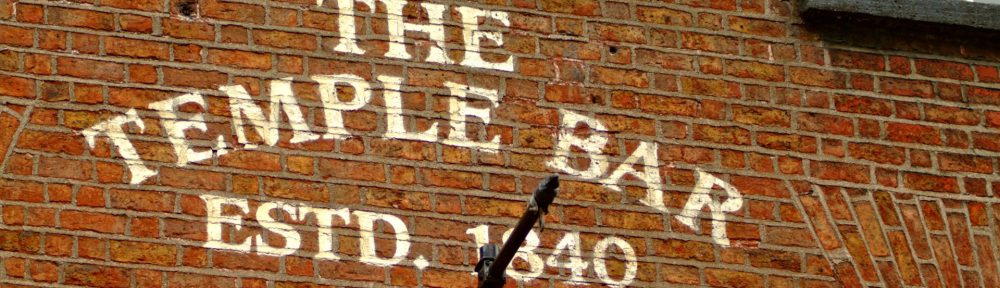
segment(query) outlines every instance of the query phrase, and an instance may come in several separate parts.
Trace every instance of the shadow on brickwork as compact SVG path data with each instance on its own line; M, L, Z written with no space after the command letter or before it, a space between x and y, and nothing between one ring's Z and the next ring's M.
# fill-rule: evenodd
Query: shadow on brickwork
M810 10L802 16L809 33L820 40L833 44L882 50L931 54L951 57L1000 62L1000 31L955 25L888 18L860 14Z
M998 264L1000 233L1000 204L920 196L904 193L815 186L809 195L793 196L831 265L836 279L845 287L879 286L884 287L1000 287ZM817 40L838 46L857 47L899 53L913 53L996 62L1000 62L1000 31L953 25L887 18L859 14L811 11L802 16L806 29L801 36L810 40Z

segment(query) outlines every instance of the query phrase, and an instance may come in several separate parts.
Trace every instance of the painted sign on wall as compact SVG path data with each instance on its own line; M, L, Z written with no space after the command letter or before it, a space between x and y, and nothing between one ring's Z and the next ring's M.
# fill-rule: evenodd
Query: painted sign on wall
M208 103L201 93L188 93L147 105L158 119L176 156L176 165L181 167L215 158L242 149L252 150L278 144L281 129L291 130L290 143L344 139L352 133L345 125L343 113L363 109L380 96L385 108L383 139L433 142L495 153L502 149L499 136L471 131L492 123L503 97L497 90L452 82L443 82L448 94L446 128L436 122L423 130L414 130L406 121L408 114L403 108L404 78L379 74L371 81L346 71L340 74L314 75L308 79L315 83L322 107L323 126L310 125L294 93L292 77L269 81L267 105L259 105L243 85L223 85L217 89L227 97L234 143L229 143L230 135L216 135L212 146L199 148L185 135L190 131L208 132L204 113L182 111L181 106L197 106L208 112ZM247 199L202 195L207 209L208 238L203 247L277 256L294 254L302 245L302 235L292 226L271 214L277 212L299 221L308 217L315 219L319 250L313 258L330 260L342 260L335 250L335 226L356 223L361 240L359 261L370 265L389 266L404 263L422 269L431 265L423 255L409 257L410 237L404 220L394 215L343 208L318 207L280 202L263 202L252 211ZM587 113L566 109L559 109L561 124L553 138L557 144L547 166L554 170L619 191L624 188L619 184L627 177L638 179L646 185L646 195L640 202L659 213L676 213L673 217L699 233L701 216L711 220L710 236L720 246L732 245L726 233L726 214L743 208L743 197L735 187L711 174L696 169L696 183L682 210L673 211L664 204L663 183L659 170L658 143L642 142L620 163L612 163L602 151L609 142L605 125ZM463 59L452 59L445 50L443 21L445 5L424 2L420 6L430 18L427 24L406 23L402 15L406 0L379 1L385 5L390 39L386 57L412 60L404 45L404 34L408 31L425 33L434 44L423 61L439 64L456 64L472 68L512 71L515 58L511 56L500 62L486 61L481 55L483 40L502 47L502 33L480 30L480 21L493 21L510 26L508 13L459 6L465 54ZM551 256L544 258L534 252L540 241L533 232L517 256L528 264L528 270L509 269L508 274L525 280L540 277L545 266L566 268L571 272L570 283L583 282L584 271L590 266L602 283L614 286L626 286L635 278L638 265L634 248L623 239L610 235L590 247L581 247L580 233L570 232L562 236ZM146 128L138 110L133 109L94 125L82 132L91 148L99 137L107 137L126 163L132 184L140 184L157 174L156 168L148 166L129 139L126 126L134 125L141 131ZM338 0L341 40L334 51L361 55L367 51L357 45L358 28L354 26L354 5L375 6L375 1ZM252 215L263 229L284 239L283 243L270 243L263 234L233 242L224 237L226 227L241 228L247 215ZM380 222L391 228L395 244L391 257L377 254L374 226ZM624 255L625 273L611 277L605 264L608 251L620 251ZM478 247L490 241L487 225L468 228L467 232ZM342 100L337 93L347 86L353 91L350 100ZM573 151L584 151L588 162L570 161L582 155ZM593 252L593 259L585 260L581 251L585 248ZM476 123L468 122L468 118L478 119Z

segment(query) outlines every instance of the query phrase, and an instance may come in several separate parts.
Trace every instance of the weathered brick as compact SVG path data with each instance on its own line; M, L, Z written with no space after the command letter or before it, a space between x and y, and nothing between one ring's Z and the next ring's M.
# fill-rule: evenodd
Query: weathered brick
M690 32L682 33L682 45L684 48L727 54L738 54L739 48L738 40L730 37L702 34Z
M773 37L780 37L787 34L786 26L783 23L752 18L740 17L729 17L729 27L732 31L754 35Z
M128 271L122 268L81 264L69 264L63 268L65 276L65 283L73 285L82 285L96 287L130 287Z
M162 68L163 80L163 84L171 86L188 87L208 89L213 89L225 84L227 78L226 74L212 71L193 70L169 68Z
M253 40L255 44L269 46L279 48L286 48L310 51L317 49L316 37L312 35L279 31L267 30L253 30Z
M931 77L949 78L959 80L974 80L974 74L971 66L967 64L948 61L924 59L916 59L915 64L916 72L919 74Z
M103 233L112 233L119 234L124 232L125 226L125 221L123 217L114 215L77 211L64 210L60 214L60 218L61 228L73 230L81 230L98 232Z
M246 68L264 70L269 70L272 66L272 57L268 54L234 50L222 50L210 49L208 52L208 62L214 64L242 68Z
M26 47L31 47L34 43L34 37L32 29L4 25L0 25L0 43L8 45Z
M599 2L594 0L544 0L539 3L540 8L545 11L559 13L574 14L584 16L596 16L601 14L601 7Z
M877 54L853 51L835 49L829 51L831 64L834 66L856 69L879 71L884 71L886 66L884 56Z
M812 175L821 179L828 180L832 180L845 181L859 183L870 183L870 169L865 166L861 165L847 163L823 162L813 161L815 162L811 162Z
M959 185L956 179L952 177L931 175L932 174L910 173L904 173L904 185L908 188L918 190L957 193L959 192Z
M109 55L124 56L135 58L147 58L161 60L169 60L169 46L165 43L151 42L153 41L113 37L106 37L104 41L105 45L105 50Z
M102 80L107 81L120 82L124 80L124 65L117 63L91 60L79 58L58 57L56 61L59 74L74 77Z
M111 259L117 262L151 264L165 266L169 266L176 262L177 248L173 245L124 241L110 241L110 251Z
M114 15L109 13L86 10L57 7L51 7L47 9L47 23L53 25L75 27L110 31L114 29Z
M888 123L886 128L888 140L903 142L933 145L940 145L942 142L938 129L928 126L914 124L898 123Z

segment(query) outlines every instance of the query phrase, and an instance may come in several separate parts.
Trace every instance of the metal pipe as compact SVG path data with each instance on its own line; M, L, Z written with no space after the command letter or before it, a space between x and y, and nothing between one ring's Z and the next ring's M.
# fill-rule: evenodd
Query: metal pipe
M477 272L480 273L480 288L498 288L503 286L505 281L505 270L512 260L517 251L536 222L540 220L543 214L547 214L549 205L552 203L557 194L557 188L559 187L558 176L554 175L544 179L535 190L526 210L523 214L510 235L503 245L495 259L480 259L481 263L477 265ZM488 266L487 274L484 278L482 274L484 266ZM482 260L493 260L486 263ZM484 251L483 247L479 251ZM544 230L544 222L542 226Z

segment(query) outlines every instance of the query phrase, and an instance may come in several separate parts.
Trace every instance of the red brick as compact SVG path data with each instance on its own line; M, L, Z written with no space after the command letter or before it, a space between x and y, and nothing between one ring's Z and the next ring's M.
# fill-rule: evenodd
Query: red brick
M264 70L268 70L272 67L271 62L272 57L268 54L234 50L222 50L210 49L208 52L208 62L214 64L240 68L246 68Z
M640 21L663 25L682 26L690 26L692 19L691 13L679 10L656 7L638 6L636 9L636 18Z
M763 277L759 275L747 272L710 268L704 271L706 282L713 287L741 287L745 288L758 287L765 287Z
M167 168L165 167L160 169L160 183L163 185L182 188L200 189L217 190L221 190L225 189L226 183L225 179L227 175L216 172L200 171L183 169Z
M186 21L172 18L164 18L162 21L163 33L168 36L176 38L203 40L213 40L215 36L214 26L207 23Z
M740 192L746 195L759 195L780 198L785 198L789 196L789 193L782 180L755 177L739 176L732 176L730 179L731 184L739 189Z
M92 167L91 163L87 161L73 160L51 157L43 157L39 159L38 170L38 176L82 180L90 180L92 175Z
M56 7L51 7L47 9L47 22L52 25L65 26L111 31L114 29L114 18L113 14L94 11Z
M225 269L234 269L251 270L270 271L274 272L278 270L278 258L276 257L248 253L244 253L236 251L215 251L213 254L213 262L214 266ZM263 243L262 243L262 245L268 245Z
M789 252L773 250L757 249L750 251L749 256L750 265L754 267L777 269L796 272L800 272L802 269L803 262L798 252Z
M659 215L624 211L603 211L602 217L603 215L602 225L605 226L625 229L647 231L661 231L664 229L662 221Z
M0 250L13 252L38 254L40 252L41 244L41 239L40 234L32 232L22 231L12 231L0 230Z
M849 136L854 135L854 131L853 122L848 118L833 115L809 113L797 113L796 118L800 130L825 133Z
M684 32L682 35L682 47L690 49L700 50L725 54L738 54L739 50L739 44L737 39L729 37L696 33L690 32Z
M793 83L810 86L816 86L837 89L843 88L846 86L845 75L840 72L801 67L789 67L790 78Z
M942 143L939 131L933 127L914 124L898 123L888 123L886 127L887 133L887 139L893 141L934 145L939 145Z
M863 165L846 163L826 162L821 162L815 161L810 163L812 170L811 176L826 180L832 180L845 181L857 183L871 183L869 168Z
M982 275L984 279L984 283L986 287L994 287L1000 285L1000 275L997 274L997 266L993 250L995 246L991 244L989 237L981 236L976 235L975 238L976 247L979 252L979 264L982 270Z
M648 77L645 73L631 69L619 69L603 67L591 67L591 78L600 83L610 85L624 85L642 88L648 87Z
M963 125L978 125L980 122L979 113L970 109L965 109L958 107L931 105L925 105L924 108L925 116L927 121Z
M975 260L975 248L974 248L970 238L970 228L967 223L967 219L964 214L954 213L948 213L947 218L949 231L952 239L953 247L955 251L956 257L960 265L971 266L976 265Z
M174 245L150 243L121 241L110 241L110 251L111 259L118 262L148 264L166 266L170 266L176 262L177 249Z
M106 6L125 9L146 11L155 12L160 12L164 11L164 6L162 1L156 0L104 0L100 2L102 6Z
M84 150L84 143L82 137L70 134L31 130L27 130L22 132L18 139L18 148L35 150L54 153L73 155L82 155Z
M44 261L39 261L31 261L31 267L30 271L32 280L39 282L56 282L59 277L59 267L56 262Z
M24 28L4 25L0 25L0 43L8 45L26 47L31 47L34 43L33 30Z
M759 79L767 81L778 82L784 81L784 70L782 66L762 63L758 62L738 61L727 60L725 63L726 67L726 73L735 77Z
M917 59L915 61L916 72L921 75L932 77L946 78L969 81L974 79L974 74L971 66L967 64L941 60Z
M875 210L871 202L865 201L858 201L853 203L855 212L857 215L857 221L860 225L862 234L868 245L868 252L872 255L878 257L884 257L889 256L890 252L888 243L883 235L883 231Z
M173 86L198 88L209 89L214 89L226 84L228 77L224 74L219 72L168 68L162 68L164 85Z
M366 281L383 281L385 275L382 268L369 265L358 265L341 261L322 261L318 263L317 270L320 277L328 279Z
M856 69L879 71L884 71L886 66L884 56L876 54L853 51L833 49L829 51L830 55L831 63L834 66Z
M760 126L785 127L789 127L791 120L788 112L782 110L760 107L733 105L732 107L733 119L735 122Z
M998 71L997 67L989 66L982 66L976 65L975 67L976 73L980 82L992 83L996 83L1000 82L1000 71Z
M40 24L44 21L44 7L40 5L35 5L19 3L14 3L11 1L13 5L17 5L13 8L16 9L16 19L20 22Z
M123 217L113 215L97 213L64 210L60 214L60 219L61 227L65 229L76 230L94 231L95 232L120 234L124 232L125 225L125 221Z
M105 40L105 50L109 55L122 56L133 58L144 58L162 60L168 60L170 55L168 44L144 40L133 39L113 37L107 37Z
M201 1L199 6L202 17L239 22L257 24L263 24L265 19L265 8L260 5L256 5L215 0Z
M325 184L316 182L265 177L263 183L264 191L266 195L273 197L319 202L324 203L329 201L330 193Z
M99 61L77 58L58 57L56 62L59 74L75 77L101 80L117 82L122 82L124 79L124 65L117 63Z
M374 163L365 163L332 159L319 159L319 175L324 178L335 178L373 181L384 182L386 177L383 165Z
M711 244L695 241L688 241L673 239L656 239L652 241L655 248L655 255L668 258L679 259L703 261L714 261L715 257L714 250Z
M253 40L255 44L280 48L285 48L311 51L316 50L317 46L316 40L316 36L307 34L268 30L253 30Z
M866 114L884 116L892 115L894 111L892 101L868 97L845 95L835 95L833 100L838 111L845 112Z
M585 16L596 16L601 14L601 7L599 2L595 0L541 0L539 6L543 11L558 13L571 14Z
M694 128L694 136L695 140L699 140L734 145L749 145L751 140L749 131L736 127L719 127L704 125L696 125Z
M739 17L734 17L732 16L728 18L730 30L741 33L770 37L781 37L787 35L786 26L784 23L751 18Z
M68 264L63 269L66 284L99 287L107 287L112 288L123 287L129 287L130 283L128 272L122 268L81 264Z
M898 165L903 164L906 160L905 148L886 146L881 145L864 143L850 143L848 146L851 157L858 159L868 160L880 163L884 163Z
M979 157L971 155L967 155L947 153L938 153L938 162L941 170L946 171L967 172L976 173L991 174L993 171L993 162L992 158L983 157Z
M949 241L947 236L937 235L932 235L933 250L937 259L947 259L938 262L940 271L943 275L944 281L947 285L957 287L961 286L958 273L957 266L952 259L955 259L954 255L949 246Z
M239 168L240 169L260 171L281 171L280 155L265 152L255 151L239 151L234 153L230 153L219 157L219 165L227 167Z
M235 278L232 278L220 276L214 276L175 272L167 273L167 287L171 288L194 287L237 288L237 282Z
M174 205L174 196L172 193L149 191L127 190L111 189L109 193L110 206L114 208L142 211L172 212Z
M956 179L952 177L931 175L932 174L908 173L904 173L904 185L908 188L917 190L942 192L959 193L959 188L958 183Z

